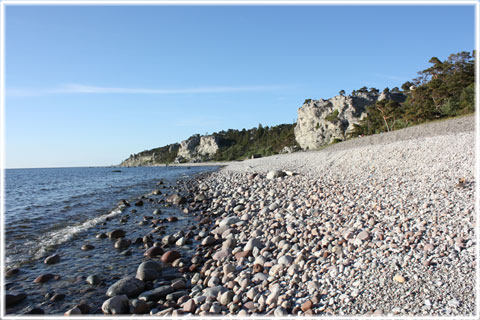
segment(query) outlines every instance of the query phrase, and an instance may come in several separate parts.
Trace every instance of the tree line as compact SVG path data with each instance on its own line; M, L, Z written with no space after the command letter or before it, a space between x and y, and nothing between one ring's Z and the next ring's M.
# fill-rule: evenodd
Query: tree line
M418 77L401 85L401 89L407 97L404 103L387 100L378 101L373 105L366 108L367 116L359 122L349 134L350 136L367 135L399 129L434 120L468 114L475 112L475 50L471 54L466 51L450 55L446 60L442 61L435 56L428 61L432 66L417 73ZM387 87L383 92L400 92L400 88L390 91Z

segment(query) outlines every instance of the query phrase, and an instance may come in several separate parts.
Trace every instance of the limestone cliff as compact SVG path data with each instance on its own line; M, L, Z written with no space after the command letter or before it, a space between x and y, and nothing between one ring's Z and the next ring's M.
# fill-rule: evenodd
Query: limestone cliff
M298 117L295 129L295 138L299 145L304 149L315 149L338 140L345 140L348 132L354 128L354 124L357 123L366 116L366 107L373 104L378 100L389 99L401 101L405 99L403 94L399 93L384 93L380 94L374 91L372 92L356 92L349 96L338 95L327 100L322 99L316 100L306 100L302 107L298 109Z
M207 161L212 159L215 154L220 148L222 143L222 139L216 135L210 135L206 136L194 135L188 139L181 142L177 157L175 162L194 162Z

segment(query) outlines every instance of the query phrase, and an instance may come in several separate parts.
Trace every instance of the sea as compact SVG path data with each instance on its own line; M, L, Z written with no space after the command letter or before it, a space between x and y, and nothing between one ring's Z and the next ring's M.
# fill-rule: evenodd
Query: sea
M96 167L19 169L5 169L4 255L5 270L19 268L19 274L6 278L5 291L12 294L27 293L27 298L20 303L7 309L7 314L25 314L36 308L40 308L47 314L61 314L81 301L88 300L94 313L100 313L101 301L105 299L105 291L114 281L129 275L134 276L136 268L142 261L144 248L132 246L130 254L122 254L113 248L113 242L108 239L100 239L95 236L116 229L124 229L130 241L143 236L152 230L146 222L157 208L161 213L156 218L164 219L170 216L177 216L178 222L168 224L164 233L179 232L196 223L192 217L173 207L164 204L165 197L184 181L200 173L217 170L219 167L138 167L126 168ZM40 284L32 282L36 277L46 273L59 275L59 279ZM90 287L84 279L90 275L98 275L102 280L102 284ZM44 264L43 259L52 254L60 255L60 262L52 265ZM65 298L58 301L49 301L53 294L64 294ZM125 208L118 203L123 199L130 202L133 206ZM80 249L86 243L94 246L94 250L84 251ZM133 204L143 197L144 205L139 208ZM151 195L154 188L161 190L162 195ZM185 248L186 252L194 250L194 246Z

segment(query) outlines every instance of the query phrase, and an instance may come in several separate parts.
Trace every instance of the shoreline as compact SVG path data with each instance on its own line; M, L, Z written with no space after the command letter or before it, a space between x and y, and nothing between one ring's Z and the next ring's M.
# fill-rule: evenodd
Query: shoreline
M367 140L357 141L351 149L336 144L322 150L281 155L224 164L217 171L200 173L188 178L180 178L162 197L182 214L194 222L194 226L182 232L154 233L171 222L156 223L144 250L160 247L163 253L133 263L138 265L137 274L130 272L126 278L141 277L145 287L127 297L124 288L111 298L106 296L101 309L105 314L196 315L282 316L291 315L473 315L475 311L475 265L474 152L475 132L457 132L430 136L414 135L407 130L402 136L383 134L383 143L372 144ZM153 262L164 274L149 276L139 275L140 268L146 261ZM71 305L70 314L84 314L80 306ZM181 257L163 258L168 252L179 250ZM183 253L183 245L193 244L191 256ZM125 277L109 284L110 288L125 281ZM174 277L167 271L169 266L174 266ZM465 127L461 121L455 128Z

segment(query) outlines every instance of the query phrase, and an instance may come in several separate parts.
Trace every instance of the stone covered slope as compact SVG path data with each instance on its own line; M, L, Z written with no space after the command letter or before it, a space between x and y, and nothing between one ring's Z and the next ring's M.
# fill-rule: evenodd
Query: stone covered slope
M302 107L298 109L298 117L297 124L295 128L295 137L299 145L304 149L315 149L339 140L345 140L348 132L354 128L354 124L358 124L360 120L366 117L366 107L375 104L376 101L380 101L386 99L390 99L401 102L405 100L405 96L401 93L380 93L372 92L357 92L348 96L339 95L327 100L322 99L316 100L306 100Z
M219 285L228 289L229 279L248 284L234 294L247 295L239 307L242 314L263 313L281 316L288 314L345 315L415 315L446 316L473 315L475 311L475 263L477 248L475 237L475 132L461 127L473 128L474 117L466 117L416 127L381 135L385 138L375 145L362 138L348 148L339 148L343 142L317 152L302 152L232 163L203 182L212 188L206 198L213 198L211 214L219 216L217 235L225 243L234 243L230 251L219 245L212 253L212 263L205 262L209 273L218 275ZM288 170L298 174L268 180L269 170ZM233 264L240 270L231 277L222 278L222 266ZM220 229L223 221L236 218L238 222L230 231Z

